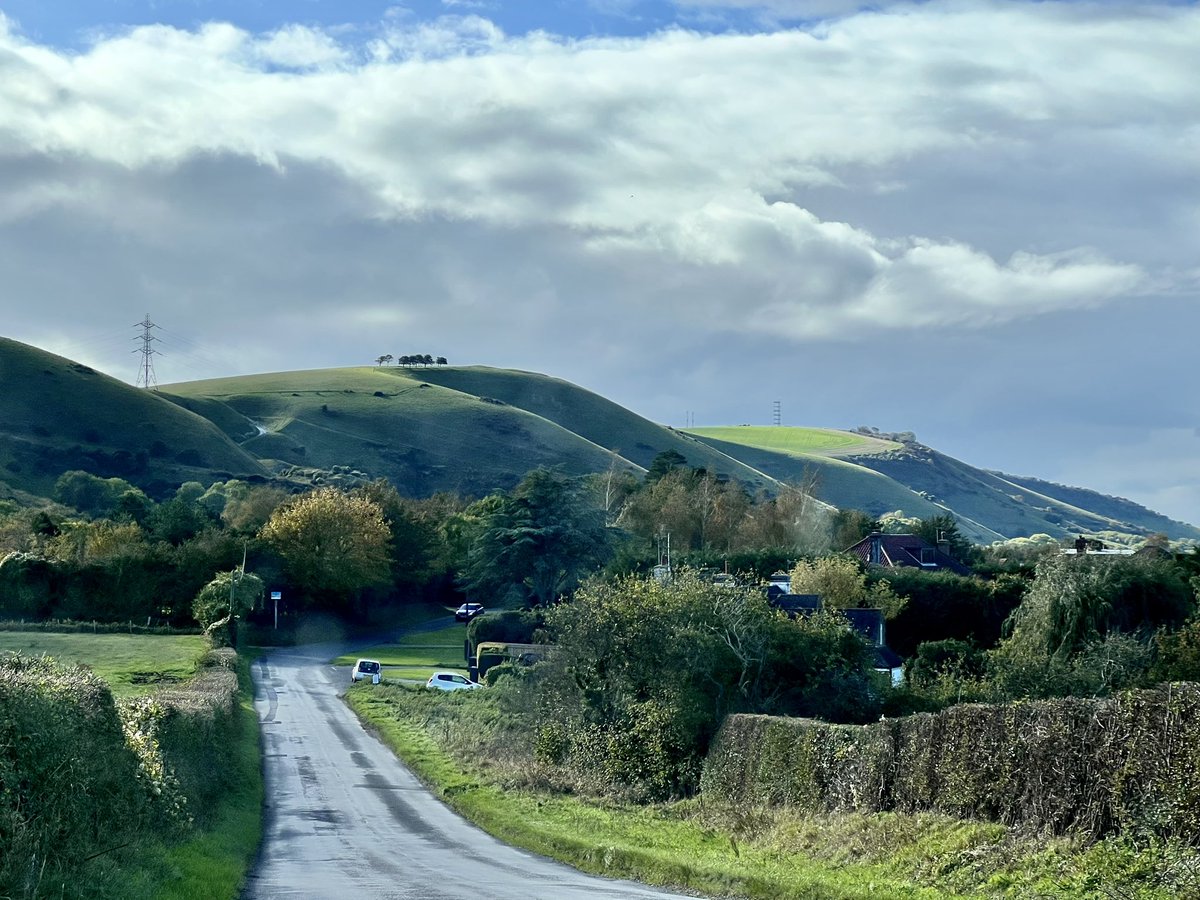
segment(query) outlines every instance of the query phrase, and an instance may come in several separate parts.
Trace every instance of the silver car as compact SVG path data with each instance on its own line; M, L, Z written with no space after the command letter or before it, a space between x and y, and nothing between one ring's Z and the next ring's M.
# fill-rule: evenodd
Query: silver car
M455 672L438 671L433 673L427 682L426 687L446 691L473 690L483 688L481 684L471 681L462 674Z

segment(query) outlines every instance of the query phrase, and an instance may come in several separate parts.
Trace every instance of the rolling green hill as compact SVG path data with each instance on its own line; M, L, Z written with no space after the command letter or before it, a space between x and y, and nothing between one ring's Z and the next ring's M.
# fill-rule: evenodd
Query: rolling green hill
M369 477L388 477L405 493L419 497L446 490L473 497L515 485L526 472L539 465L556 466L571 474L603 472L613 465L639 472L662 450L677 449L693 464L730 474L755 488L772 486L771 480L705 445L649 422L590 392L546 376L493 369L363 367L236 377L165 386L164 393L185 408L213 419L232 440L286 476L299 467L326 469L343 466Z
M187 479L206 483L236 477L299 487L325 482L349 484L384 476L410 497L451 490L472 498L514 486L532 467L553 465L568 474L602 472L614 467L641 474L659 452L675 450L692 466L737 479L752 492L777 490L782 482L807 486L826 503L879 515L896 510L915 518L953 512L966 536L981 542L1042 532L1057 536L1104 532L1200 539L1200 529L1167 519L1133 503L1084 490L977 469L899 435L898 440L830 429L739 427L695 429L688 433L657 425L604 398L562 380L530 372L479 367L361 367L262 374L167 385L157 392L140 390L78 364L10 340L0 339L0 495L48 497L59 474L75 467L105 476L118 475L162 497Z
M1164 532L1174 539L1200 539L1200 529L1162 516L1132 502L1080 489L978 469L913 441L884 441L859 434L825 429L724 427L692 430L695 435L781 481L813 483L816 496L837 507L861 509L875 516L898 509L906 516L923 518L940 513L954 513L965 536L980 542L1039 533L1060 537L1107 532L1136 536Z
M14 489L50 497L55 480L63 471L82 469L104 477L119 476L154 493L172 490L185 480L213 480L215 475L263 478L268 472L258 460L241 449L206 418L186 411L155 392L138 389L80 364L12 340L0 338L0 479Z

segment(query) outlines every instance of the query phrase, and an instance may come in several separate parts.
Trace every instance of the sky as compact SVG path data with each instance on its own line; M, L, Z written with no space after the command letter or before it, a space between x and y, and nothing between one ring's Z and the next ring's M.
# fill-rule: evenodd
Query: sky
M1113 2L769 0L424 0L402 4L347 0L0 0L0 334L81 361L135 384L140 372L140 322L149 315L158 384L237 374L370 364L382 354L430 353L453 362L540 371L591 389L663 425L772 424L777 400L783 424L903 431L970 464L1126 496L1177 519L1200 524L1200 400L1195 365L1200 319L1200 7L1196 2Z

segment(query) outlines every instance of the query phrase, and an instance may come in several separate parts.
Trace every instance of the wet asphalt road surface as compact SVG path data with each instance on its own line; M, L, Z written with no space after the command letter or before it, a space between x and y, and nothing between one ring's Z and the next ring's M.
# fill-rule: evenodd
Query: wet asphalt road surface
M354 898L361 900L574 900L605 898L667 898L682 897L631 882L598 878L501 843L458 816L433 797L381 742L366 732L340 696L349 685L349 667L333 667L326 662L346 648L324 645L274 651L254 664L255 702L263 733L266 804L263 848L242 895L243 900Z

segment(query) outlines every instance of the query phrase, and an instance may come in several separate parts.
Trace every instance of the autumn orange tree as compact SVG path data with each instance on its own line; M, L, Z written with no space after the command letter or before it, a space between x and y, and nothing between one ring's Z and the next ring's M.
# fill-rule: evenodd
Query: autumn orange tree
M386 583L390 574L390 532L380 506L368 497L347 494L334 488L322 488L303 495L277 509L260 532L260 536L281 558L291 583L311 600L323 603L346 599L366 588Z

